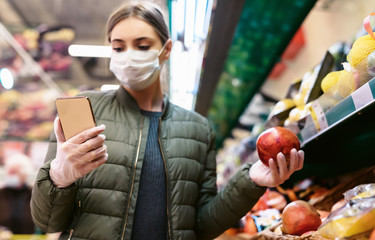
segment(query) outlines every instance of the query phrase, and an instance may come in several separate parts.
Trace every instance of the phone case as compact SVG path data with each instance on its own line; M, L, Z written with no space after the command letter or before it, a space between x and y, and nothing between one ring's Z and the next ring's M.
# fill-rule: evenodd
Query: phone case
M60 118L61 123L65 138L67 140L85 130L96 126L95 117L94 117L89 98L84 96L80 97L64 97L56 99L56 106L58 114Z

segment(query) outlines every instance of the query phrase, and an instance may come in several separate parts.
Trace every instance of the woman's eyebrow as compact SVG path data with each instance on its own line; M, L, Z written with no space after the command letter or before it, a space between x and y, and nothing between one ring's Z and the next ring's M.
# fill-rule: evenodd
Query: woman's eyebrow
M121 39L114 39L110 41L112 42L110 43L117 42L123 43L125 42Z
M139 42L143 40L153 40L151 38L147 37L141 37L136 39L133 41Z

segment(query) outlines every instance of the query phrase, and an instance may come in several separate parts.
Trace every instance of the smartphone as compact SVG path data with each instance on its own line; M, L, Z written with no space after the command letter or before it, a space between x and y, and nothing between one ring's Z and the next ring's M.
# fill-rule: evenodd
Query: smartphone
M84 96L78 96L74 97L65 97L57 98L55 103L62 127L65 138L67 140L85 130L96 126L96 123L89 98Z

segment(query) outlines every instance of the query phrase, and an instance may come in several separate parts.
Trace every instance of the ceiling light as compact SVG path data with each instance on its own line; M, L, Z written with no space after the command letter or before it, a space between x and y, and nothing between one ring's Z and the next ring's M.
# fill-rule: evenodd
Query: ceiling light
M12 72L7 68L2 68L0 71L0 81L3 87L8 90L12 88L14 84L14 78Z
M109 46L88 45L83 45L73 44L69 46L68 51L69 55L75 57L91 57L106 58L110 58L111 54L111 47Z

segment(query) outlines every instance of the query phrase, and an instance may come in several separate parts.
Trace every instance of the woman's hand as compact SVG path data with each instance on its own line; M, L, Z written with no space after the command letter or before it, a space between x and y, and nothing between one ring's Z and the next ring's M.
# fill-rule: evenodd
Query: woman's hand
M275 187L285 182L291 175L293 173L298 170L302 169L304 160L304 152L301 150L297 151L296 149L292 149L290 153L290 160L289 169L288 169L285 156L280 152L277 156L277 165L272 158L269 161L269 168L265 165L259 160L252 166L249 172L250 177L256 184L260 186L271 187Z
M57 117L54 122L54 127L57 140L57 147L56 158L51 162L50 177L56 187L63 188L70 185L96 168L105 163L108 158L107 149L106 145L104 145L105 136L99 133L104 132L105 126L102 125L88 129L66 141L65 139L59 117Z

